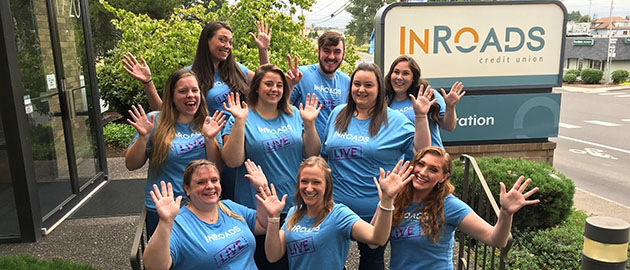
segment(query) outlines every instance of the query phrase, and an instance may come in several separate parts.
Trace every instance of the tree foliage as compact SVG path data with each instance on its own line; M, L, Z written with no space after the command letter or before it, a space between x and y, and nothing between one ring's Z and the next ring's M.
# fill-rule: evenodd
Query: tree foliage
M351 0L351 5L345 10L352 15L352 19L346 27L347 28L346 32L355 37L355 45L362 45L369 41L370 36L374 26L374 18L378 10L382 7L390 3L396 2L396 0Z
M104 65L97 67L101 96L112 109L124 115L133 103L149 107L141 84L123 71L121 57L129 51L138 57L143 56L151 68L153 80L160 94L169 75L174 71L192 64L200 32L207 22L219 20L227 23L233 29L233 53L237 61L254 71L258 64L258 51L249 33L256 33L255 21L260 20L267 22L273 30L272 38L269 50L270 61L285 70L288 66L286 58L287 54L299 56L301 65L318 63L317 48L314 42L303 35L304 18L300 17L295 23L291 16L296 10L296 6L309 8L314 0L294 0L288 3L278 0L240 1L232 5L225 4L215 12L208 8L200 5L187 9L175 8L168 19L154 19L145 14L138 14L122 9L115 8L103 0L101 0L103 7L114 15L113 25L121 34L121 39L116 42L115 46L103 60ZM347 73L352 71L359 57L354 53L353 38L347 37L346 47L347 55L341 69Z
M581 11L573 11L569 13L567 17L568 21L572 21L577 22L582 16L580 12Z

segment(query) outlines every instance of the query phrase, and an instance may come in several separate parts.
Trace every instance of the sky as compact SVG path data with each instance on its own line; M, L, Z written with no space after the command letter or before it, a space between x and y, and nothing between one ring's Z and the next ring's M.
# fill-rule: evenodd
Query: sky
M344 6L349 0L317 0L310 12L305 10L304 14L306 18L306 25L310 27L313 25L327 27L344 28L352 18L350 14L346 12L336 12L343 10ZM564 0L560 1L565 5L568 13L572 11L579 11L583 15L589 14L589 1L591 2L591 15L595 14L599 18L609 16L611 0ZM613 16L619 16L624 17L630 14L630 0L612 0L613 8ZM331 19L330 15L334 13L340 13Z

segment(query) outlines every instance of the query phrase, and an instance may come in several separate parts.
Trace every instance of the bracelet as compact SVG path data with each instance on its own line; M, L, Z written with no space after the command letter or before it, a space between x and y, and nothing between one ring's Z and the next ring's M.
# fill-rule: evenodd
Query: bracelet
M427 116L425 115L415 115L415 118L427 118Z
M147 84L151 82L152 82L152 78L151 77L148 81L144 82L141 82L144 84L142 85Z
M280 220L280 217L269 217L268 218L267 217L268 223L277 224L279 224Z
M386 208L382 206L380 201L379 200L378 206L380 209L386 212L392 212L396 209L395 208L393 205L391 208Z

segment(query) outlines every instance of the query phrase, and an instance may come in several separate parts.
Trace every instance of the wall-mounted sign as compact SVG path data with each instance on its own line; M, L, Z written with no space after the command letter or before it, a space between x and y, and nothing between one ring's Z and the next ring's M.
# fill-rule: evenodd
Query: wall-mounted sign
M545 88L561 85L563 50L565 36L566 10L560 1L533 1L472 2L433 2L427 3L407 2L397 2L384 7L375 16L375 62L387 73L390 65L395 58L403 54L412 56L422 68L422 75L436 88L449 88L456 81L462 81L467 90L481 89L485 90L500 89Z
M444 142L480 141L518 139L528 139L554 137L558 136L558 129L560 110L561 94L554 93L528 94L494 95L464 96L457 105L457 128L452 132L441 130L441 135Z
M595 42L593 39L589 39L587 40L573 40L573 45L580 46L593 46Z

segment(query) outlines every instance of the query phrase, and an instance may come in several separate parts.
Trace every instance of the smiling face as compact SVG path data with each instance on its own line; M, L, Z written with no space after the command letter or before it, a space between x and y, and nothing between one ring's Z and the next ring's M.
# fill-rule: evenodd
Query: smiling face
M200 91L197 80L195 76L186 76L177 81L173 90L173 102L177 111L179 113L177 121L180 122L190 122L193 118L199 107L201 98L200 95Z
M189 198L191 203L198 209L204 208L210 205L218 203L220 198L221 190L220 179L218 171L214 167L208 166L200 166L192 174L190 185L184 184L184 189Z
M266 72L263 77L260 83L258 90L258 95L259 101L268 105L277 105L283 96L283 82L282 77L278 74L274 72Z
M343 42L339 42L336 46L330 45L324 46L318 49L319 64L320 70L327 75L331 75L338 69L342 62L345 56L344 46Z
M390 82L394 91L397 95L401 95L405 96L407 90L411 85L413 81L413 74L407 61L400 61L394 68L391 74Z
M211 58L213 62L225 61L231 53L232 49L232 32L225 28L221 28L216 31L212 37L208 41L208 46L210 53Z
M375 73L370 71L362 70L358 70L354 75L351 84L351 91L352 97L357 107L365 109L369 109L375 106L379 91L377 79Z
M448 173L445 173L444 166L444 158L428 153L426 153L417 163L414 167L413 172L414 177L412 181L415 192L418 192L427 194L431 192L436 184L444 182L448 177Z
M324 171L320 167L316 166L307 166L302 169L298 179L298 189L301 196L303 200L305 205L310 209L318 209L324 205L324 197L326 190L326 180Z

